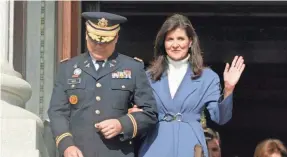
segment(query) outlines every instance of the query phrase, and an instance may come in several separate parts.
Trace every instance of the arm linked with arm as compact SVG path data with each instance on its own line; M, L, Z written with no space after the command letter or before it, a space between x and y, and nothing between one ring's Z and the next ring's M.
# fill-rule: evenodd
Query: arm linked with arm
M154 126L157 122L158 121L157 116L158 116L155 98L154 98L152 90L143 66L143 64L139 64L140 66L135 76L136 78L136 87L134 93L134 102L138 107L139 108L143 110L144 111L138 112L128 113L128 114L120 118L119 119L120 122L123 128L123 134L121 138L122 141L126 140L131 139L138 135L139 134L145 133L148 129Z

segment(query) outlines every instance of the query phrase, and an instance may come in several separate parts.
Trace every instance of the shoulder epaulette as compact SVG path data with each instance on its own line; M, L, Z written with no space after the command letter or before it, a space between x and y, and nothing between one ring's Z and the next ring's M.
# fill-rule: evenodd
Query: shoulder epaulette
M69 60L69 58L64 58L66 59L63 59L60 61L61 63Z
M134 57L134 60L138 61L143 63L143 60L137 57Z

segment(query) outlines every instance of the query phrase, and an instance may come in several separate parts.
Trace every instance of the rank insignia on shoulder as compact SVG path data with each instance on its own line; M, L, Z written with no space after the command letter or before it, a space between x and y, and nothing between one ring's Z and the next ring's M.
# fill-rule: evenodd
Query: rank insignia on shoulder
M66 59L63 59L60 61L61 63L69 60L69 58L64 58Z
M126 69L122 71L119 71L112 73L112 78L119 79L131 79L131 70Z
M135 60L143 63L143 60L137 57L134 57Z
M73 104L74 105L78 103L78 97L75 95L71 95L69 98L70 105L71 104Z

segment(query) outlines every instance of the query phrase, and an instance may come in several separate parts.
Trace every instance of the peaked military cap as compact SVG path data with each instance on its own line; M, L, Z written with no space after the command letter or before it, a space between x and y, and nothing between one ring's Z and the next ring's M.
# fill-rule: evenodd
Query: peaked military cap
M94 41L98 43L108 43L114 40L115 37L118 33L120 29L120 24L126 22L127 20L127 18L122 16L110 13L104 12L85 12L81 15L87 20L86 23L86 28L88 37Z

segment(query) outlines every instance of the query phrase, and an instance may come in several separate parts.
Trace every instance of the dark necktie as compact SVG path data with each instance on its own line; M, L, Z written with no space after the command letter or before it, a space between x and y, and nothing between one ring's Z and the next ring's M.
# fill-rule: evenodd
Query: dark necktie
M96 63L97 64L99 65L98 69L96 70L98 74L100 72L103 67L103 65L105 61L103 60L97 60Z

